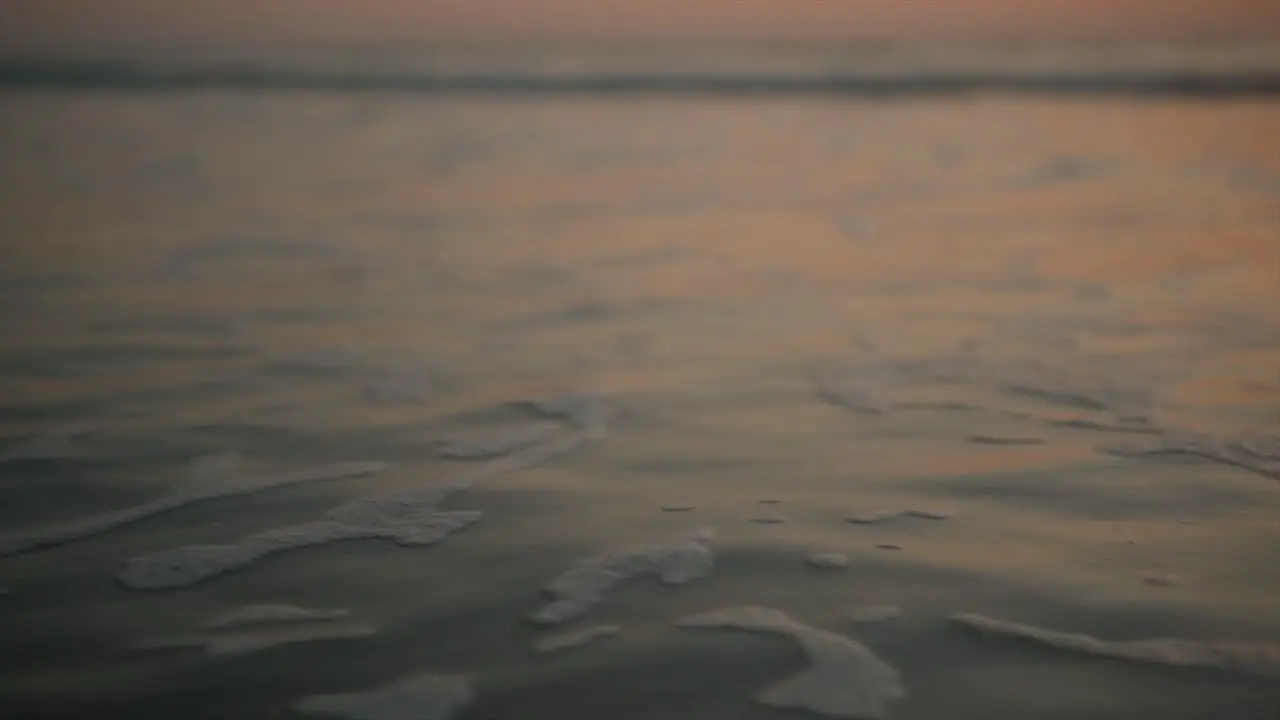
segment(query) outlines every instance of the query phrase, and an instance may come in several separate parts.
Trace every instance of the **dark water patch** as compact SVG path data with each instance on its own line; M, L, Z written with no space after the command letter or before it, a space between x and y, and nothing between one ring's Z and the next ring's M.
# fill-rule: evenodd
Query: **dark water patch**
M641 300L624 304L598 299L593 299L575 303L555 309L528 313L497 323L482 342L483 347L490 349L521 341L534 334L565 328L574 328L602 326L609 323L618 323L627 318L663 310L672 307L675 303L655 299Z
M995 436L987 435L972 435L965 440L970 443L1003 446L1015 446L1040 445L1045 442L1043 439L1030 437Z
M321 374L348 374L357 370L363 361L360 355L352 350L340 347L326 347L273 359L265 363L265 372L270 375L278 375L291 376Z
M962 401L904 401L893 404L893 411L929 411L952 412L992 412L988 408Z
M669 163L686 157L681 148L673 148L663 145L652 147L620 146L588 148L583 148L569 154L565 160L570 166L587 169L614 168L620 166L651 165Z
M872 237L872 227L870 223L864 219L851 217L842 217L835 220L836 224L844 236L858 243L861 243L868 240Z
M1166 519L1186 516L1190 507L1196 513L1229 514L1240 508L1270 501L1264 488L1235 483L1209 482L1196 478L1165 477L1159 483L1118 480L1114 469L1087 463L1050 469L998 474L899 479L898 485L924 496L989 502L1001 506L1023 506L1032 512L1082 520Z
M124 659L113 649L111 633L102 628L85 627L79 623L20 623L0 621L0 626L5 636L5 648L0 654L0 697L0 703L11 718L74 718L94 714L90 709L103 698L76 691L76 678L92 678L106 667L115 667ZM52 687L37 689L29 686L38 684L23 680L49 675ZM26 615L19 607L11 609L18 618Z
M440 213L386 212L356 212L345 216L346 222L353 225L410 233L416 241L421 242L437 232L460 229L465 223L465 219L458 215Z
M1236 189L1258 192L1270 196L1280 192L1280 173L1262 168L1241 168L1228 174L1227 181L1229 186Z
M189 456L158 455L147 457L121 457L92 459L71 458L58 462L38 462L32 461L0 464L0 527L4 528L3 536L19 528L36 527L46 522L60 521L76 515L108 510L148 500L148 491L138 482L140 478L172 476L175 481L183 477L185 471L181 465Z
M38 402L6 403L0 401L0 423L9 423L21 425L32 423L78 422L105 415L112 409L99 399L82 397Z
M758 462L742 457L694 456L696 457L649 457L628 460L624 458L618 460L619 470L643 474L672 475L691 476L710 472L721 473L737 472L747 467L758 466Z
M246 452L259 448L277 448L283 451L319 450L339 442L338 433L324 433L283 425L264 423L223 421L189 425L178 429L177 436L188 435L210 445L239 449Z
M599 322L616 318L620 309L617 305L602 300L589 300L558 309L527 314L499 324L498 328L499 332L515 332L530 331L560 325Z
M315 430L286 425L245 422L216 422L175 428L160 435L135 439L124 450L138 455L163 457L190 456L230 449L238 451L251 458L267 459L285 465L306 465L342 462L356 458L383 459L398 463L435 460L434 450L427 441L399 428L372 427Z
M1005 383L1000 385L1001 389L1010 394L1034 398L1052 404L1094 411L1102 411L1108 409L1106 404L1086 394L1078 392L1050 389L1028 384L1016 383Z
M487 147L476 139L455 139L455 141L445 146L431 148L424 152L423 158L425 167L429 170L435 172L450 172L460 170L468 166L483 162L490 159L496 154L502 152L500 148Z
M187 315L175 314L93 321L85 324L83 328L86 332L108 334L149 334L172 335L188 337L224 339L235 335L237 331L236 323L229 320L197 315Z
M194 361L238 359L250 355L254 350L247 346L224 344L177 344L171 343L117 342L92 344L88 343L70 347L8 354L0 360L0 372L37 377L74 377L148 364Z
M255 322L267 324L306 325L319 325L333 322L339 315L336 308L319 308L307 307L305 308L287 308L263 309L255 310L249 317Z
M752 698L755 690L803 664L799 651L781 638L755 637L716 637L648 631L662 643L639 648L628 647L625 626L622 634L605 650L590 652L590 663L583 658L539 663L542 667L489 680L472 706L459 715L459 720L494 718L562 719L567 718L615 717L627 720L658 717L751 720L776 716L777 712L759 706Z
M629 268L657 266L680 262L687 262L691 260L709 257L700 254L697 250L681 245L671 245L652 249L629 251L614 251L599 255L595 258L595 264L606 267L625 267Z
M93 394L93 401L103 409L105 416L118 419L161 418L174 407L197 406L206 402L216 402L252 392L248 377L240 374L229 374L221 377L195 378L184 382L158 387L132 388L111 392Z
M567 266L546 264L530 264L517 267L508 272L505 280L512 288L524 288L535 289L563 287L581 282L581 278L575 270Z
M85 287L94 281L87 276L66 273L21 274L0 276L0 299L7 303L22 301L29 301L35 296L70 291ZM5 308L6 312L12 312L16 306L11 305Z
M1115 164L1111 161L1094 158L1068 158L1057 159L1043 166L1031 170L1015 179L1015 185L1023 187L1036 187L1094 180L1103 175L1115 170Z
M231 260L250 261L279 260L293 261L320 258L331 259L345 257L345 253L321 241L304 242L265 236L229 236L200 242L178 249L169 255L165 267L168 272L183 273L195 270L206 264Z

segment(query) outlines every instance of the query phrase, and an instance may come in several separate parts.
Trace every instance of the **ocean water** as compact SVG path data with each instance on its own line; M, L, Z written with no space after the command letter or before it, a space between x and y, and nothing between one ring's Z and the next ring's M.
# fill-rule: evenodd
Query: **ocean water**
M1280 645L1280 104L1271 98L985 95L881 99L794 94L356 91L222 87L163 91L24 87L0 89L0 550L0 716L16 718L283 718L330 703L304 697L364 692L424 673L471 678L462 718L803 718L756 695L808 662L795 644L852 636L900 674L905 695L886 704L888 718L1276 718L1280 651L1252 667L1180 668L986 634L947 621L960 612L1119 642L1156 638ZM126 569L173 548L234 543L255 533L313 522L340 506L343 542L302 542L184 586L131 588ZM604 555L619 580L569 623L595 642L546 656L533 649L553 632L529 620L549 582L583 559ZM343 625L203 648L201 622L241 606L267 603L345 610ZM774 620L738 622L785 636L690 631L677 621L742 605L775 608L811 630ZM54 547L36 547L45 528L162 499L168 504ZM538 412L527 402L567 393L598 394L600 414ZM859 607L895 605L901 616L869 625L849 618ZM833 663L827 673L865 683L866 665ZM689 571L677 588L648 576ZM346 475L339 463L386 462ZM422 717L448 715L420 697ZM429 492L470 472L449 494Z

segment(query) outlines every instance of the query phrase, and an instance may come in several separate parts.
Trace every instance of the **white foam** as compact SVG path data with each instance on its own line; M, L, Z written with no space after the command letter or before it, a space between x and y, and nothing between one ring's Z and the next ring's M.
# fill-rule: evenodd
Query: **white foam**
M252 494L286 486L369 475L388 469L389 463L377 461L348 462L258 476L241 476L232 471L239 465L239 455L229 453L193 460L189 478L174 486L169 494L156 500L131 507L67 522L11 537L0 543L0 558L64 544L94 536L128 524L201 501Z
M213 630L262 624L306 622L324 622L347 617L350 613L345 609L308 608L290 605L271 605L248 605L214 616L201 624L201 628Z
M1280 678L1280 645L1230 642L1207 642L1168 638L1161 638L1131 641L1109 641L1082 634L1050 630L973 614L958 614L951 617L952 622L986 633L1015 637L1033 641L1050 647L1102 657L1145 663L1185 667L1214 668L1247 674Z
M829 552L825 553L816 553L812 554L807 557L807 562L811 565L817 568L831 570L847 568L850 563L848 556L840 553Z
M363 638L376 634L377 629L365 623L343 622L325 622L321 623L293 624L256 630L227 632L205 635L195 635L167 638L134 644L132 648L140 650L156 650L189 648L193 647L202 648L207 656L223 658L242 656L288 644L329 640Z
M648 575L657 576L663 585L683 585L708 575L714 566L714 553L710 545L711 530L702 530L690 537L667 545L638 547L597 556L581 561L551 581L544 589L551 599L529 615L531 621L542 624L558 624L582 615L602 601L608 591L630 579Z
M778 708L801 709L831 717L873 720L887 717L887 704L906 697L899 672L856 640L801 624L779 610L754 606L744 606L724 609L681 619L677 623L681 628L731 629L784 635L796 642L808 658L810 665L800 672L765 687L756 697L760 702Z
M438 441L438 454L442 457L454 459L487 459L507 455L545 441L563 430L557 423L547 422L531 422L492 428L483 428L455 433Z
M480 511L437 511L435 498L417 501L400 496L366 501L339 507L322 520L255 533L230 544L186 546L126 560L118 579L125 586L134 589L165 589L188 586L224 573L242 569L268 555L304 547L356 539L386 538L404 546L423 546L435 544L481 519Z
M576 629L544 637L535 642L534 649L540 653L552 653L581 647L615 636L622 630L618 625L595 625Z
M899 607L892 605L872 605L857 608L849 612L848 617L851 621L861 623L875 623L888 621L901 617L902 613Z
M469 679L462 675L423 674L405 679L379 689L362 693L333 694L312 696L298 701L292 706L295 711L306 714L345 718L352 720L448 720L474 699L474 690Z
M127 560L117 579L127 587L135 589L162 589L188 586L224 573L244 568L266 556L299 548L356 539L386 538L405 546L433 545L480 520L482 515L479 511L441 511L437 507L448 498L471 487L473 483L500 473L526 468L569 453L583 446L590 439L584 434L576 434L524 451L483 463L440 484L360 499L335 508L316 521L253 533L231 544L186 546Z

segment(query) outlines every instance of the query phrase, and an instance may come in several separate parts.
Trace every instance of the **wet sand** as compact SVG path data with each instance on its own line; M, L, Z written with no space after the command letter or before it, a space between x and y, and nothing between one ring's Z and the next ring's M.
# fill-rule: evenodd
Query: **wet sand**
M905 695L885 704L890 718L1274 718L1280 704L1275 678L1220 668L1172 668L1083 653L956 625L960 613L1119 643L1164 637L1207 643L1280 644L1280 461L1271 454L1280 424L1280 157L1277 104L1008 100L859 102L480 100L221 93L160 95L8 93L2 95L0 326L0 523L2 540L170 496L199 456L237 451L248 479L366 460L389 463L382 472L283 485L250 494L218 493L74 542L0 560L0 705L25 718L287 718L304 698L367 692L426 674L470 678L457 718L801 718L757 701L758 694L810 662L788 637L677 628L679 620L740 606L774 608L814 632L850 636L900 674ZM134 590L117 581L126 560L307 523L361 499L406 497L580 431L599 419L602 431L570 453L483 476L428 510L479 513L478 520L428 548L360 538L293 549L176 590ZM371 631L307 638L232 657L209 658L201 647L136 650L147 639L189 636L207 619L248 604L344 609ZM579 563L606 555L633 574L572 621L547 629L528 622L549 583ZM632 550L662 546L713 527L711 571L689 582L668 584ZM601 417L543 413L528 401L573 391L601 392ZM535 647L554 633L617 625L617 637L544 655ZM1214 452L1117 455L1111 445L1147 446L1200 432ZM852 612L896 605L901 617L857 623ZM361 521L395 523L395 503Z

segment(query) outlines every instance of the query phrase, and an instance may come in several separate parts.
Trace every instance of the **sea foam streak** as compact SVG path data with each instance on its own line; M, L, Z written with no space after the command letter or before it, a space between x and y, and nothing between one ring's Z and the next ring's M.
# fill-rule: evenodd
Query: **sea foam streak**
M714 564L714 553L710 545L712 531L702 530L685 539L666 545L637 547L592 557L578 563L551 581L544 590L552 599L529 615L531 621L541 624L557 624L582 615L602 601L608 591L632 578L653 574L663 585L682 585L708 575Z
M594 625L567 631L542 638L535 642L534 647L536 652L545 654L558 652L581 647L615 636L622 630L618 625Z
M985 633L1020 638L1047 646L1096 656L1143 663L1185 667L1214 668L1246 674L1280 678L1280 645L1233 643L1216 643L1168 638L1161 638L1131 641L1109 641L1082 634L1050 630L973 614L958 614L951 617L951 622Z
M546 441L562 430L558 423L542 421L509 425L492 428L484 428L455 433L439 440L437 452L441 457L455 459L487 459L504 456Z
M155 650L196 647L203 648L208 657L228 657L244 655L286 644L326 640L366 637L376 633L376 628L364 623L345 621L350 613L344 609L315 609L289 605L247 605L219 614L201 623L200 627L205 633L157 639L133 644L134 649Z
M11 537L0 543L0 557L15 555L64 544L94 536L146 518L202 501L261 492L271 489L306 483L326 481L374 474L390 467L388 463L377 461L346 462L260 476L240 476L238 455L227 453L199 458L192 461L189 479L173 488L169 494L156 500L131 507L55 525Z
M165 589L191 585L229 571L241 569L266 556L298 548L355 539L386 538L404 546L422 546L435 544L481 519L480 511L441 511L438 506L454 494L467 490L476 482L501 473L530 467L570 453L583 446L589 440L584 434L574 433L562 439L484 463L440 484L360 499L335 508L316 521L253 533L231 544L186 546L127 560L118 579L124 586L135 589Z
M1161 436L1146 444L1129 443L1099 446L1099 451L1120 457L1137 458L1165 455L1185 455L1196 456L1248 470L1268 478L1280 480L1280 460L1268 456L1264 448L1258 447L1252 435L1235 441L1204 434L1178 432L1174 431Z
M346 617L350 614L347 609L309 608L290 605L253 605L243 606L210 618L201 624L203 629L216 630L265 624L305 622L324 622Z
M169 638L138 643L132 646L138 650L158 650L191 648L195 647L202 648L207 656L213 658L226 658L246 655L287 644L368 637L376 634L377 629L365 623L343 622L293 623L272 627Z

